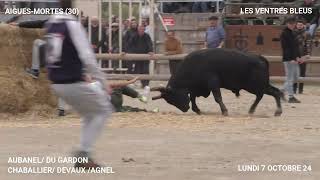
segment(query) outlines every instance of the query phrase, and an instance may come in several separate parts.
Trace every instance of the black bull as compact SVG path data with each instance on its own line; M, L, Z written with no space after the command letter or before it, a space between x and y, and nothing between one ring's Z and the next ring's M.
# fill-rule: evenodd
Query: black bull
M238 51L223 49L206 49L196 51L189 54L185 58L181 63L175 75L172 75L166 87L156 87L151 89L154 91L160 91L161 95L152 98L154 100L162 98L166 100L169 104L173 105L182 111L187 112L190 108L189 103L192 102L192 110L198 114L200 114L200 110L196 104L196 97L208 97L211 91L216 102L219 104L223 115L228 115L228 111L222 100L220 88L224 88L230 90L239 96L239 91L243 89L257 96L249 111L250 114L254 113L257 106L264 94L273 96L276 100L277 108L275 112L275 116L281 115L282 111L280 99L283 94L280 90L269 83L269 66L268 62L264 57L256 55L243 53Z

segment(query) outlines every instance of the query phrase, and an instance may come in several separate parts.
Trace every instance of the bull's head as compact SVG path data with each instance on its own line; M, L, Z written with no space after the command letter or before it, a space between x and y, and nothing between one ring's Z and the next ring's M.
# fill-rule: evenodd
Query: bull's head
M166 102L176 107L181 110L181 111L186 112L189 110L190 106L189 107L190 99L188 93L189 92L185 89L178 89L167 87L154 87L156 88L152 88L151 91L159 91L161 94L152 98L152 100L162 99L160 98L162 98L166 100Z

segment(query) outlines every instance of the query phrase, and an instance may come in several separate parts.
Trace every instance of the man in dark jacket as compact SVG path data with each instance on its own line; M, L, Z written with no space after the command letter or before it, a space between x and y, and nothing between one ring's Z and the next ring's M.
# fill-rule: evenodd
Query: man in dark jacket
M130 39L127 41L127 45L125 50L124 51L125 53L142 54L147 54L147 53L153 56L153 45L151 39L149 35L145 33L145 27L141 25L138 28L138 33ZM140 61L140 60L134 62L134 67L131 72L129 70L129 73L138 74L149 74L149 61ZM141 80L142 86L144 88L149 85L149 80Z
M293 86L294 82L296 82L299 76L299 67L298 63L300 63L301 58L300 60L299 46L297 41L293 30L294 30L296 25L296 21L295 18L287 18L286 23L287 27L282 31L280 39L281 39L281 43L283 54L283 63L285 68L286 80L284 85L283 90L288 92L289 98L289 103L300 103L300 101L296 99L293 95Z

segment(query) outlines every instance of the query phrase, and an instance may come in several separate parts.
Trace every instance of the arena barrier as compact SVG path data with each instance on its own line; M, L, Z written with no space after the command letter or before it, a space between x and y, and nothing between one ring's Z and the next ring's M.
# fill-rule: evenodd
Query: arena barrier
M137 61L142 60L152 60L156 61L167 60L183 60L184 58L187 54L169 55L159 54L155 54L151 57L150 55L146 54L96 54L97 59L106 60L133 60ZM263 56L270 62L281 62L281 56ZM310 63L320 63L320 57L316 56L312 56L305 62Z
M188 54L170 55L170 56L162 54L154 54L153 56L146 54L96 54L96 57L102 60L125 60L130 61L135 60L133 61L146 60L160 61L167 60L165 61L172 60L183 60L183 58ZM165 81L169 80L169 79L171 75L163 74L156 74L158 75L152 74L108 74L106 79L115 80L128 80L139 75L140 79L146 80ZM316 85L320 85L320 77L300 77L298 81L298 82L302 82L307 84ZM271 82L276 83L281 83L285 81L285 77L277 76L271 76L270 78ZM263 56L270 62L281 62L281 56ZM310 63L320 63L320 57L311 57L305 62Z

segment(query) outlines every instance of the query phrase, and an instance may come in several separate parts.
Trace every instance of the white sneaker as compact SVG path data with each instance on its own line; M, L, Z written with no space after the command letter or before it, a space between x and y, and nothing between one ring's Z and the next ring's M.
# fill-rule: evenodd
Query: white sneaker
M141 102L146 103L148 102L148 98L147 97L143 95L139 95L138 98Z
M159 107L155 108L151 111L154 113L158 113L159 112L159 108L157 108Z

